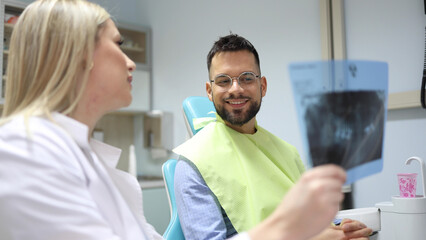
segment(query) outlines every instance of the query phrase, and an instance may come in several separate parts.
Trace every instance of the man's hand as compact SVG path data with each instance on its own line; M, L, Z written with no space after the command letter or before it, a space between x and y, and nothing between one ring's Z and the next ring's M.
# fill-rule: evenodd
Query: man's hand
M341 228L345 235L345 236L344 240L349 239L363 240L367 240L369 235L371 235L372 231L372 229L367 227L366 225L356 220L347 219L343 219L340 225Z
M332 226L326 229L316 236L309 240L351 240L349 239L356 240L369 240L368 236L372 233L372 229L366 227L366 225L358 221L349 219L344 219L339 226Z

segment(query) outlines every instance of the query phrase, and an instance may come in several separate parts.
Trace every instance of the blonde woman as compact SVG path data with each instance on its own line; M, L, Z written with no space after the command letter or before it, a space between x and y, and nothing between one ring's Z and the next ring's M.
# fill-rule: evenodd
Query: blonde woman
M113 168L118 160L120 150L88 139L97 121L105 114L131 104L132 74L136 64L120 50L121 36L109 15L102 7L86 1L47 0L34 2L28 6L20 17L12 33L7 73L6 97L0 134L0 182L0 234L2 239L162 239L146 221L141 208L142 197L141 192L128 189L140 189L137 180Z
M107 12L97 5L83 0L39 0L30 4L19 18L12 35L8 62L6 95L3 117L0 122L0 239L59 239L63 240L88 239L159 239L163 238L146 221L143 215L141 189L135 178L115 168L120 150L89 138L96 122L105 114L131 104L132 72L136 65L120 50L121 36ZM334 166L325 166L307 172L289 193L274 213L258 226L248 232L237 235L236 239L289 239L305 239L324 229L334 216L342 197L340 189L346 177L343 170Z

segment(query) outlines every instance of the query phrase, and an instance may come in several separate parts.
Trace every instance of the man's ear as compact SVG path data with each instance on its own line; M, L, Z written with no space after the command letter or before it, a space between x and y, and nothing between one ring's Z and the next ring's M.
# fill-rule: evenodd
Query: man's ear
M212 87L211 82L206 82L206 92L210 101L213 101L212 96Z
M266 94L267 88L267 81L265 77L263 76L261 79L261 92L263 98Z

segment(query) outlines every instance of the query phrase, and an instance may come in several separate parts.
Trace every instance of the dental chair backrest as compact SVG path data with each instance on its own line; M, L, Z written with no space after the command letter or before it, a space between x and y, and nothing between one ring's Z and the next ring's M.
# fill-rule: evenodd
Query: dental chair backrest
M190 96L183 101L183 107L184 117L188 132L191 137L201 130L204 125L198 123L207 121L210 119L212 120L216 118L214 105L212 101L210 101L208 97L194 96Z
M164 180L166 192L168 197L171 216L169 224L166 230L163 235L164 240L185 240L183 232L180 223L178 215L175 197L174 190L174 176L177 160L174 159L170 159L164 163L162 167L163 178Z

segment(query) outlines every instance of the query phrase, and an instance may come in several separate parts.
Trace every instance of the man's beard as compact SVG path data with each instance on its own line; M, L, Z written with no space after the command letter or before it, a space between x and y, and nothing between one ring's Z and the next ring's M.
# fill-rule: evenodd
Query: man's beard
M243 110L239 109L234 110L231 112L227 110L221 104L220 106L214 102L213 102L217 113L224 121L228 122L233 125L240 126L244 125L248 122L253 118L254 118L260 109L261 104L261 100L258 102L252 102L249 109L247 110L245 114L241 114ZM231 96L230 98L226 99L227 100L233 99L235 98ZM243 97L238 97L241 98L245 98Z

